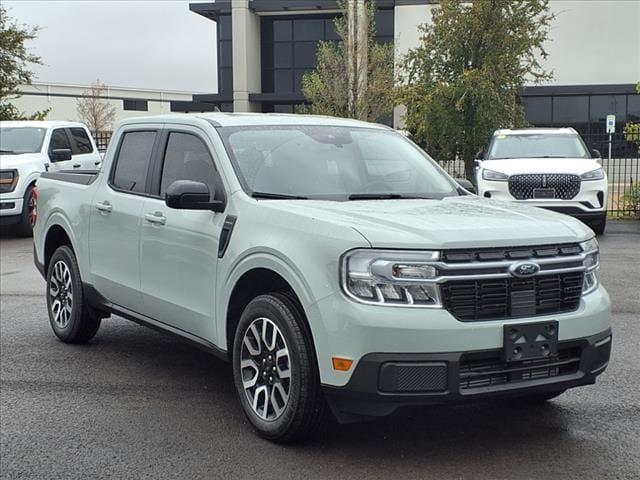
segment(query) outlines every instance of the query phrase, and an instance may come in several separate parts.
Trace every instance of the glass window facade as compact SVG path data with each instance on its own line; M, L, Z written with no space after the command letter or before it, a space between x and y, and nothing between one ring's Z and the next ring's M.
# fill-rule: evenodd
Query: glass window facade
M634 94L591 94L589 95L547 95L525 96L521 97L527 119L532 125L540 127L572 127L582 134L604 134L606 130L605 125L606 116L611 114L616 115L617 130L621 131L623 125L628 122L635 122L640 121L640 95Z
M217 26L218 44L218 93L233 93L233 88L232 33L232 22L231 15L223 15L219 17Z

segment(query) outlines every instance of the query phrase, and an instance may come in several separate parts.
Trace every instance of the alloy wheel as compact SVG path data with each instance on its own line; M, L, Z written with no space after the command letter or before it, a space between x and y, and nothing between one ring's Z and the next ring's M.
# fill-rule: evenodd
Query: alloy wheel
M73 310L73 288L71 272L69 268L65 262L61 260L55 263L50 279L49 290L50 304L54 322L59 328L63 329L69 324Z
M282 332L272 320L261 317L254 320L245 331L240 354L240 373L243 386L249 404L255 414L263 420L274 421L282 415L288 403L291 385L291 360L288 348Z

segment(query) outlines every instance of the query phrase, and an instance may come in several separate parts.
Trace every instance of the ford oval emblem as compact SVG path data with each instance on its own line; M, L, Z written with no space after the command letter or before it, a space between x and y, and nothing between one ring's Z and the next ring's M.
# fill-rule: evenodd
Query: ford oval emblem
M515 264L510 267L510 271L513 276L520 277L527 277L532 276L536 274L540 271L540 267L537 263L529 262L520 262Z

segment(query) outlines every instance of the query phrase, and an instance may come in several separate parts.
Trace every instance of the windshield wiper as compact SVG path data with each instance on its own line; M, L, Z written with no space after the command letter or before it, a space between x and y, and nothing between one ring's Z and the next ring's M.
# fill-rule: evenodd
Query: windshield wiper
M261 192L253 192L251 195L252 198L261 199L294 199L307 200L309 197L295 195L281 194L277 193Z
M349 200L366 200L389 199L434 199L431 197L426 196L406 195L394 193L359 193L357 194L350 194L348 197Z
M15 154L18 153L12 150L6 150L2 149L1 151L0 149L0 154Z

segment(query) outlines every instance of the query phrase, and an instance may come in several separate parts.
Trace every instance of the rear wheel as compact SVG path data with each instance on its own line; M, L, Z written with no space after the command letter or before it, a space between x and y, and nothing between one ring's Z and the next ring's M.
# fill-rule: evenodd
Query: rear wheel
M300 307L287 294L276 293L258 296L245 308L235 333L233 351L233 370L236 389L245 414L258 433L269 440L283 443L301 440L313 433L319 424L325 410L325 403L321 391L317 365L312 343Z
M51 326L56 336L65 343L85 343L95 336L99 328L101 321L100 315L86 304L83 291L78 265L73 251L70 247L65 245L58 248L51 257L47 274L47 287L46 292L48 313Z
M36 216L36 196L33 185L28 187L23 199L23 208L19 224L17 228L17 232L19 236L29 237L33 235L33 228L35 224Z

